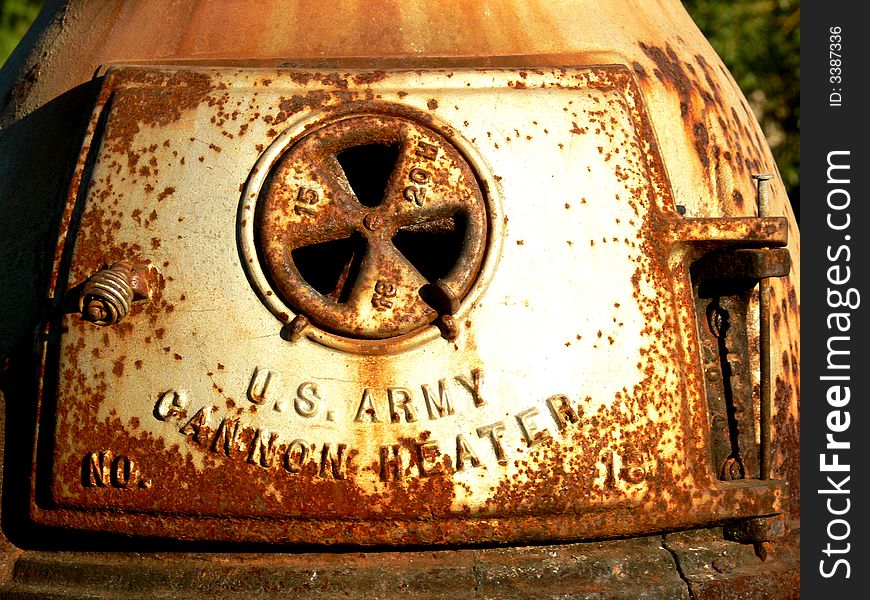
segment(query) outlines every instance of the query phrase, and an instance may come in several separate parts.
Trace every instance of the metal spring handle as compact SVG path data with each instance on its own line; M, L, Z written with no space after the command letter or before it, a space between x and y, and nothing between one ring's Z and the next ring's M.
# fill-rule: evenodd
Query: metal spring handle
M134 301L142 299L150 300L153 292L156 271L150 263L143 262L121 261L101 270L89 278L85 283L79 297L79 309L85 319L97 325L104 326L116 324L126 317Z

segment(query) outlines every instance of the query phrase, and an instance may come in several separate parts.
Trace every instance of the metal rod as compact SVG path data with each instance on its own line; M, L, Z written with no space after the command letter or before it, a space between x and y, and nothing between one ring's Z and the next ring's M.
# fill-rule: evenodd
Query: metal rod
M760 468L759 479L764 480L770 479L771 437L772 407L771 392L770 351L770 278L762 278L759 285L759 310L760 332L759 338L760 364ZM757 182L758 216L762 218L769 216L769 205L768 182L774 176L770 174L760 174L752 176Z

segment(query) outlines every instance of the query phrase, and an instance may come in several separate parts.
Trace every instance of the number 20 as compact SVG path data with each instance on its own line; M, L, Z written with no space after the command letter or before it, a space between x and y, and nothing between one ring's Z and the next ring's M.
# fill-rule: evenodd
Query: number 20
M407 186L403 191L403 197L410 202L421 208L425 205L426 189L423 185L429 182L431 176L428 171L418 168L413 168L408 175L411 182L421 185L415 186Z

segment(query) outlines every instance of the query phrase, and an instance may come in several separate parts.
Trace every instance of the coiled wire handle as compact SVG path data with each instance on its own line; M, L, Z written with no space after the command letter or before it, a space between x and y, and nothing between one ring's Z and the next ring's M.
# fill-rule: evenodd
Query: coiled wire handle
M79 309L85 319L97 325L104 326L116 324L125 318L135 300L142 299L150 299L156 272L150 263L122 261L96 273L86 281L79 297Z

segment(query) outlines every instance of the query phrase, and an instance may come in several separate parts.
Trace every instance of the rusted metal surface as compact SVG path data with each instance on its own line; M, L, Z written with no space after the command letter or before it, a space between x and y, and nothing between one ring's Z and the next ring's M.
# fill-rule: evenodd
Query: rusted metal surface
M755 328L753 324L753 303L759 283L770 277L784 277L789 274L791 262L787 248L764 249L739 248L708 252L693 262L691 268L708 406L710 411L710 425L713 468L723 480L754 478L765 479L765 450L769 451L769 445L756 442L756 420L760 431L769 430L769 415L763 409L763 393L760 401L762 408L756 410L753 376L753 357L758 355L751 342ZM764 389L764 370L758 377L760 389ZM759 343L759 352L770 349ZM759 316L763 323L763 310Z
M300 1L234 5L235 18L227 22L222 3L200 2L194 11L182 4L159 1L146 3L50 2L39 29L5 68L0 88L4 124L19 119L30 134L2 138L2 152L19 162L3 174L2 187L16 210L14 235L0 235L4 239L16 238L29 247L42 246L52 224L37 207L59 210L52 203L68 176L63 167L37 174L25 165L39 147L40 164L46 164L45 149L50 147L59 166L76 140L72 133L59 144L56 133L40 144L37 124L68 123L89 109L87 94L72 90L88 81L99 66L121 61L232 63L243 66L279 64L367 68L512 66L525 70L541 65L625 64L631 67L644 99L675 198L690 218L753 216L751 172L775 172L775 167L745 100L723 66L677 2L633 2L536 6L533 12L523 3L504 2L475 11L460 3L344 3L333 10L312 10ZM790 277L771 283L773 426L771 476L789 480L791 516L799 516L798 404L799 390L799 264ZM41 295L42 284L25 274L35 272L45 260L39 253L5 252L1 312L18 316L1 322L3 353L26 332L41 311L36 302L23 302ZM799 256L799 237L780 182L771 184L772 213L788 216L790 254ZM178 96L160 107L161 114L176 115ZM285 330L286 337L298 336L298 322ZM335 27L335 14L341 14L344 27ZM155 115L144 115L146 124L161 118ZM568 15L595 15L594 19L564 17ZM81 163L73 178L80 177L85 165Z
M45 396L56 417L41 428L40 444L52 449L50 464L38 464L33 513L39 523L102 530L193 539L320 543L399 544L569 539L622 536L782 512L788 488L782 481L721 481L711 459L689 265L701 255L727 247L784 246L789 236L784 218L679 216L635 77L627 68L604 66L578 69L390 71L386 72L130 67L109 70L82 156L93 155L93 171L70 195L82 214L59 250L55 290L71 289L106 261L149 255L162 275L155 297L114 328L97 329L73 313L61 318L57 346L47 345ZM357 281L340 262L337 280L317 291L299 271L292 251L356 234L367 243ZM430 232L463 232L447 273L418 271L392 244L402 227ZM398 156L373 196L364 196L341 153L374 143L395 144ZM409 184L431 186L422 207L403 193ZM370 310L391 301L411 311L397 319ZM419 160L439 161L423 182L412 178ZM439 224L461 214L464 227ZM498 98L498 115L487 109Z
M786 248L774 249L736 249L708 254L703 257L694 265L694 269L708 281L727 282L743 281L750 282L772 277L784 277L789 274L791 267L791 257Z
M664 535L663 546L672 552L681 574L687 585L692 598L699 600L760 600L764 599L791 600L800 598L800 574L799 537L793 535L778 537L776 543L766 542L754 545L743 545L723 540L721 528Z
M261 598L363 596L382 598L594 598L675 600L737 598L744 600L781 600L799 597L797 540L784 538L762 559L751 546L722 540L722 528L617 541L529 547L401 552L317 554L306 552L297 553L245 554L233 561L216 554L169 553L33 552L19 560L3 598L72 598L99 597L109 591L152 597L237 597L243 593Z
M784 515L774 515L776 516L749 519L732 523L724 528L725 538L742 543L749 543L756 544L764 542L781 542L788 533L788 525Z
M449 290L456 303L468 292L480 267L487 239L487 209L472 170L454 147L434 131L408 119L389 115L397 107L381 106L386 115L355 115L326 125L295 142L280 160L261 192L265 196L259 208L259 240L269 275L289 307L326 329L353 337L380 338L401 335L429 325L439 313L421 297L420 290L438 281L438 290ZM406 240L418 267L397 247L393 240L419 232L424 241ZM299 272L302 259L311 264L311 274L318 279L318 289ZM460 221L462 229L456 251L449 245ZM448 265L433 264L433 258L453 254ZM242 212L242 219L255 219L253 208ZM324 273L330 262L335 262L333 276ZM345 168L354 175L351 182Z
M342 553L327 555L306 552L244 555L232 563L218 554L166 554L35 552L19 562L5 598L83 598L104 596L106 590L143 597L189 598L231 598L235 597L332 599L338 597L373 597L381 599L518 598L530 599L607 597L616 600L633 600L646 597L661 600L689 600L688 587L678 574L672 554L662 546L661 536L633 540L535 547L445 550L418 552Z
M597 595L664 598L795 597L799 571L787 526L799 517L799 235L780 181L770 182L770 217L757 218L751 173L776 171L760 130L736 85L678 2L518 3L328 2L317 7L297 1L234 4L228 21L226 3L49 1L40 26L0 74L0 186L5 214L0 224L0 398L5 394L14 427L5 427L3 504L0 567L11 597L81 597L125 589L179 596L256 594L334 596L337 590L387 597ZM464 206L487 219L474 237L454 218L405 226L410 233L448 244L454 251L439 268L455 266L464 241L483 244L480 263L453 280L426 272L425 310L405 329L370 321L365 332L311 319L277 284L288 271L268 267L258 224L280 165L306 138L354 116L398 119L456 152L458 169L483 201ZM106 264L149 259L161 270L150 303L134 303L123 323L98 329L75 313L78 287ZM432 552L274 554L275 543L405 544L601 538L690 527L717 522L748 546L723 541L721 530L567 546ZM782 274L793 258L790 275L771 280L771 478L758 482L759 335L750 324L759 311L754 279ZM368 240L393 217L364 204L351 234ZM314 313L336 289L353 288L353 269L339 268L335 285L312 296ZM268 542L269 555L239 555L237 540ZM46 314L36 358L29 356L33 326ZM29 448L38 417L40 434L33 479ZM292 285L322 284L307 270ZM105 69L108 64L150 63L150 67ZM148 536L211 542L192 545ZM55 550L97 548L101 555Z

